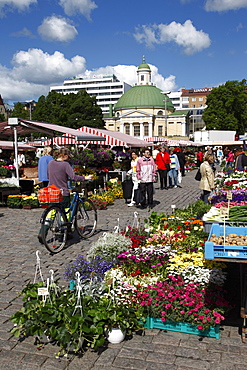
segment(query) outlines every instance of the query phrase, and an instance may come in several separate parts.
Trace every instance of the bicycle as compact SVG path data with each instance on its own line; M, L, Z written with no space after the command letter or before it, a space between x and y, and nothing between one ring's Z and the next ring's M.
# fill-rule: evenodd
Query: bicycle
M97 211L92 201L79 193L77 186L73 190L74 194L69 206L66 210L61 203L52 203L43 213L40 220L41 224L41 235L43 243L50 253L57 253L65 247L68 237L68 233L75 229L82 238L89 238L94 234L97 224Z

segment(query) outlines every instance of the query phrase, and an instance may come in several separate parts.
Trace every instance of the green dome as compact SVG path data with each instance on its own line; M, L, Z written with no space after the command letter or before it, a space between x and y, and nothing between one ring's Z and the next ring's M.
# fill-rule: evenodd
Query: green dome
M138 70L141 69L149 69L150 71L150 67L147 63L143 63L138 66Z
M161 92L163 91L152 85L139 85L133 87L123 94L113 108L116 110L127 108L153 107L164 109L165 105L164 100L165 96ZM167 109L174 109L173 104L167 96L167 101L166 105Z

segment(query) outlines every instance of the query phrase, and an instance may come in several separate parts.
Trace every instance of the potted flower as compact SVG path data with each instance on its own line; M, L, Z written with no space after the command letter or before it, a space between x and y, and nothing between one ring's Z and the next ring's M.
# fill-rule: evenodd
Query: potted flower
M23 195L22 198L22 202L21 202L24 209L28 209L35 208L39 207L39 204L38 199L36 195L32 195L28 196L27 195Z
M10 176L11 173L9 168L7 167L9 166L1 166L0 169L0 177L4 178Z
M13 195L9 195L7 199L7 206L10 208L22 208L22 195L20 194L17 194Z

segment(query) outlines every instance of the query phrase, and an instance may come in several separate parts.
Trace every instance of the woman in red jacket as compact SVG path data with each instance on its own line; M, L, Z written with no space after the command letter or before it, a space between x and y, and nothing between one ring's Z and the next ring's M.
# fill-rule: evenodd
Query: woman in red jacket
M160 152L157 154L155 162L156 162L157 167L159 175L160 181L160 189L163 190L163 189L167 189L167 174L170 168L169 163L170 165L170 157L164 146L161 146L160 148Z

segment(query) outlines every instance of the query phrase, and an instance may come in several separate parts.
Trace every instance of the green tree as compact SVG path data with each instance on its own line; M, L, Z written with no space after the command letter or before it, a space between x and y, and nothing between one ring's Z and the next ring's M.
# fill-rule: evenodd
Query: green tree
M3 114L0 114L0 122L3 122L7 120Z
M33 119L37 121L54 123L76 129L84 126L88 126L98 128L104 128L103 115L100 107L96 103L96 97L90 97L84 89L75 94L71 93L66 95L52 91L46 96L41 96L38 100L36 107L33 113Z
M29 112L22 103L19 102L15 104L14 107L12 114L11 113L10 117L15 117L19 118L28 119L30 118L30 116Z
M202 117L206 125L206 130L231 130L236 131L240 134L244 134L247 127L247 93L246 80L242 80L241 82L237 81L228 81L223 85L212 89L211 93L207 97L207 107L204 111Z

